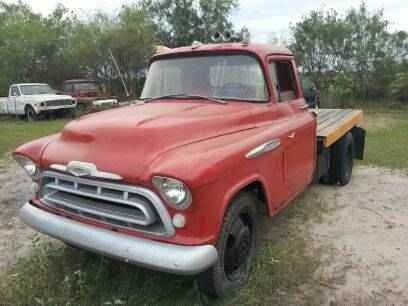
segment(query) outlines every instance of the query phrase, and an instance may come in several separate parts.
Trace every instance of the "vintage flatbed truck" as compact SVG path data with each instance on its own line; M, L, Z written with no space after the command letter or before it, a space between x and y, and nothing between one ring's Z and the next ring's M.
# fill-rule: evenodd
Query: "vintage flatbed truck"
M197 275L200 289L213 296L220 296L240 287L247 278L256 252L256 228L261 214L275 216L314 181L344 185L350 182L354 158L363 158L365 133L361 126L362 112L353 110L320 110L318 114L305 103L293 54L287 49L243 42L239 43L199 44L165 51L151 58L148 76L141 98L128 106L84 116L67 124L61 133L28 143L15 150L14 157L33 180L34 197L21 209L21 217L29 226L72 245L142 266L171 273Z

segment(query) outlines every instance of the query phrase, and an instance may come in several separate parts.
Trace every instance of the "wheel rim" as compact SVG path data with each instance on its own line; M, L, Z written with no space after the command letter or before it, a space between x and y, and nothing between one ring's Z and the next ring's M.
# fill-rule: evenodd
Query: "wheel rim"
M238 218L234 223L231 229L227 239L225 248L224 265L225 274L227 278L233 281L239 278L240 276L246 269L249 257L250 257L251 251L253 244L253 240L251 228L249 224L245 224L243 218Z

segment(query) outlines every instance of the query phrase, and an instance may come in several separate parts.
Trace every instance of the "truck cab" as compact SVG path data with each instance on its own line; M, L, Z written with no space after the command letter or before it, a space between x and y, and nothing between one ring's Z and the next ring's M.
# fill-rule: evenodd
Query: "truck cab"
M309 186L319 173L318 180L327 176L332 184L349 183L353 156L353 148L349 137L343 136L359 122L347 120L335 137L329 129L330 142L318 136L316 113L310 111L304 98L294 58L289 49L244 43L199 44L175 49L167 49L151 58L147 79L141 97L127 106L84 116L68 124L61 133L34 141L17 148L13 156L32 179L36 195L21 209L21 217L27 224L44 233L73 245L135 264L162 271L186 275L198 275L199 288L212 296L221 296L240 287L247 278L256 253L256 231L260 213L273 217ZM340 156L347 161L346 172L338 172ZM352 112L343 115L351 116Z

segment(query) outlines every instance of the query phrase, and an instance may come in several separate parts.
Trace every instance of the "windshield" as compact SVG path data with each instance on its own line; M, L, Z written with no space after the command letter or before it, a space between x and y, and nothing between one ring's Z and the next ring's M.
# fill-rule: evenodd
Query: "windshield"
M74 90L77 91L90 91L95 92L99 91L99 89L96 83L90 82L86 83L78 83L74 84Z
M143 99L180 94L202 96L228 100L266 101L268 98L268 93L263 73L260 64L254 57L247 55L223 55L221 56L198 56L158 60L152 63L146 81L141 97Z
M43 84L45 85L21 85L20 88L23 95L39 95L50 94L54 94L56 93L49 85Z

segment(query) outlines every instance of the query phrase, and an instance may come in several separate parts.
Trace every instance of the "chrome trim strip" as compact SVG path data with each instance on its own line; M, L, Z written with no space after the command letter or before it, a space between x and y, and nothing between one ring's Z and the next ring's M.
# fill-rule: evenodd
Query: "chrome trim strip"
M25 223L36 230L53 237L82 248L127 262L160 271L183 275L193 275L205 271L217 262L218 254L216 248L212 245L188 246L184 246L138 238L84 224L46 212L28 203L20 210L20 217Z
M84 207L59 199L52 198L52 197L48 195L43 198L46 202L49 202L78 211L80 213L86 213L100 217L107 218L124 222L132 224L136 224L140 225L147 226L151 224L155 221L151 215L143 213L146 220L140 220L140 218L122 216L118 214L114 214L98 209Z
M51 169L59 171L64 172L70 173L76 176L89 176L97 178L113 180L122 180L123 178L119 175L112 173L99 171L94 164L77 161L71 161L68 165L56 164L52 164L50 167ZM81 174L74 173L76 172L69 169L72 168L79 168L80 170L84 170L84 174L79 175Z
M274 139L270 141L260 145L250 151L246 154L246 158L251 159L257 158L258 157L268 152L274 151L275 150L280 147L281 144L280 139Z
M69 193L75 195L89 197L110 202L119 204L123 204L134 207L140 210L144 215L146 219L145 222L139 222L137 223L146 226L151 224L156 220L152 217L154 216L154 212L152 212L150 208L148 211L147 207L138 203L126 200L111 198L101 195L80 191L76 189L72 189L66 188L50 183L43 186L46 188L49 188L58 191ZM68 207L86 212L92 213L93 212L88 210L76 205L72 205L64 201L64 203L61 201L60 205L63 205ZM57 202L57 200L48 195L43 198L47 201L53 202ZM107 215L104 217L107 217L115 219L119 219L119 216L113 217L113 215ZM133 223L133 222L124 219L122 221ZM100 215L100 213L97 214Z
M76 177L56 172L50 171L44 171L41 175L41 179L47 177L59 179L72 182L75 184L83 184L88 185L120 191L137 194L148 199L154 207L160 219L163 224L165 231L164 236L170 237L175 234L175 230L170 216L167 210L165 205L159 197L158 195L148 189L141 187L122 184L99 181L83 178ZM147 232L153 235L160 235L160 234L153 232Z

